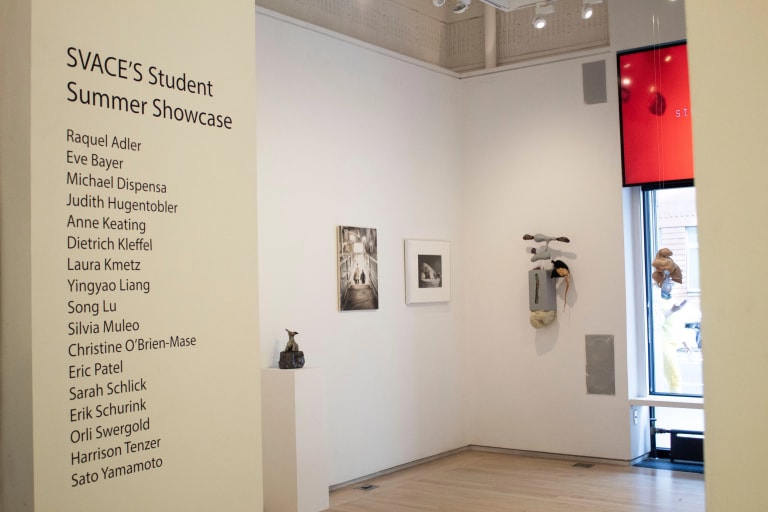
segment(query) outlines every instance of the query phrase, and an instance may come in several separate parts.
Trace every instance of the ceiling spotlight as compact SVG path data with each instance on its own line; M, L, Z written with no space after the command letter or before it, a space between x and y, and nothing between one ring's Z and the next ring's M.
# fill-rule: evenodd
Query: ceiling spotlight
M441 7L445 5L446 1L447 0L433 0L433 5L436 7Z
M554 14L554 0L547 0L536 4L535 16L532 21L533 25L536 29L543 29L547 24L547 20L544 15Z
M454 8L453 7L453 12L456 14L461 14L465 12L468 8L468 7L471 2L471 0L458 0Z
M602 3L602 0L583 0L583 5L581 15L582 19L586 20L591 18L594 13L594 9L593 5L596 4Z

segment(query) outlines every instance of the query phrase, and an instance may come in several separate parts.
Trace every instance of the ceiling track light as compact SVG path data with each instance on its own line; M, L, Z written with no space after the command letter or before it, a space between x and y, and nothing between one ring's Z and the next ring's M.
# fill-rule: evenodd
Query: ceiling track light
M453 13L456 14L461 14L465 12L468 8L468 7L471 2L471 0L458 0L456 4L453 9Z
M542 2L537 2L535 10L535 15L532 21L533 26L537 29L543 29L547 24L547 20L545 16L554 13L554 0L547 0Z
M582 19L586 20L591 18L594 13L594 9L593 5L602 3L603 0L583 0L583 5L581 15Z

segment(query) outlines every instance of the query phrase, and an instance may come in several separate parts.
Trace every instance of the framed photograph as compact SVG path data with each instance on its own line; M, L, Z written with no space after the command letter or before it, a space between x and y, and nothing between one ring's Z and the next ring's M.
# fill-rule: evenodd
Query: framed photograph
M420 240L409 239L405 241L405 287L407 304L417 303L450 302L450 243L446 241Z
M378 310L378 276L377 229L348 226L337 226L338 289L339 311L357 310Z

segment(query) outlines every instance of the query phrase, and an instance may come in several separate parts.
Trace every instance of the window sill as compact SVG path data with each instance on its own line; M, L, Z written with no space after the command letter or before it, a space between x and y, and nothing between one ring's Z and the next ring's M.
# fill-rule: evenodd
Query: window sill
M641 397L630 398L630 406L644 406L663 407L678 408L699 409L703 409L704 405L703 397L689 397L667 396L641 396Z

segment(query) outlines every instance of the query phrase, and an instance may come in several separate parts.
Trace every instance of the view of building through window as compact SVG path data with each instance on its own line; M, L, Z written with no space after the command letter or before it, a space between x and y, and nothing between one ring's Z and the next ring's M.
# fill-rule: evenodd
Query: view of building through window
M692 396L703 396L702 363L702 346L698 240L695 187L686 187L645 191L647 245L648 249L649 303L649 372L651 393ZM664 247L672 251L671 257L682 271L682 283L672 282L671 288L657 286L650 278L653 269L650 265L658 251Z

